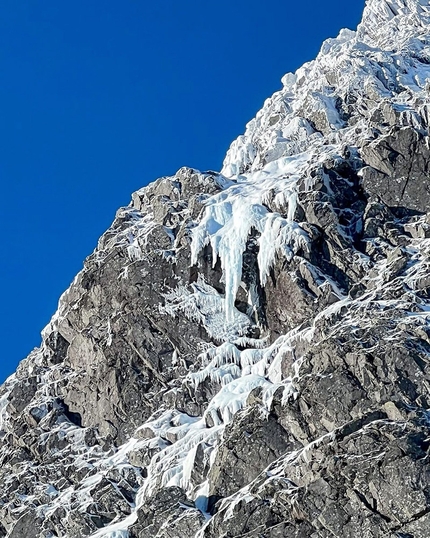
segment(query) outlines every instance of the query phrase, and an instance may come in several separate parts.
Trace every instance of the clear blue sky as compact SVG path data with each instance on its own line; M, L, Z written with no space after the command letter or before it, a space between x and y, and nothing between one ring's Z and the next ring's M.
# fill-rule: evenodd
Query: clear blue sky
M365 0L310 0L306 2L283 0L156 0L110 0L65 2L56 0L3 0L0 5L0 172L2 191L0 219L2 243L1 247L0 382L15 369L18 362L40 343L40 332L55 310L59 297L82 266L83 259L95 248L98 238L110 224L118 207L128 204L132 192L160 176L172 174L183 165L219 171L227 147L259 109L266 98L279 88L281 76L315 57L324 38L336 36L341 27L356 28Z

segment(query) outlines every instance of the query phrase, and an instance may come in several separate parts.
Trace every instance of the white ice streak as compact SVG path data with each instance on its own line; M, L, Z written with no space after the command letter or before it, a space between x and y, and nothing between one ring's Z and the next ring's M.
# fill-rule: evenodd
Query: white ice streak
M208 378L213 382L225 385L237 378L241 376L242 371L238 365L240 362L240 352L236 346L230 343L225 343L215 348L211 348L207 351L199 356L199 359L203 364L208 363L203 368L196 372L189 373L186 379L190 381L195 390Z
M0 398L0 436L6 424L8 416L7 407L9 403L9 398L14 386L17 382L16 375L14 374L9 376L5 382L3 386L5 390L4 394Z
M216 348L210 348L199 358L202 366L200 371L190 373L184 383L190 383L194 390L208 377L220 383L221 389L210 401L202 417L192 417L174 410L167 410L158 417L144 424L139 430L151 430L156 438L142 441L134 441L134 451L146 443L157 443L166 439L172 440L174 444L157 444L161 450L154 455L147 469L148 475L137 496L136 507L142 505L147 497L160 487L177 486L182 487L191 499L198 501L200 507L204 505L205 484L198 484L193 481L192 476L198 446L204 447L205 458L209 460L218 444L224 428L245 405L250 394L255 388L261 388L262 414L270 411L274 394L279 389L283 389L282 404L286 403L288 398L294 395L292 384L294 378L298 377L300 360L296 360L293 349L296 342L301 339L309 339L309 329L293 331L266 348L240 350L231 343L225 343ZM282 372L282 360L289 355L292 363L296 362L298 366L294 377L284 378ZM229 368L235 372L236 379L230 379Z
M203 276L199 276L197 282L193 283L188 287L180 285L170 292L164 295L166 305L160 306L160 311L168 314L174 317L183 314L187 319L201 323L204 326L210 337L219 342L234 342L245 335L251 326L251 323L248 317L233 307L231 311L231 318L230 323L226 323L226 298L218 293L214 288L204 282Z
M139 492L136 503L138 506L142 504L146 496L151 494L158 486L177 486L182 487L192 498L193 494L193 486L190 482L191 473L194 463L195 452L199 444L206 446L206 450L211 450L218 438L219 428L207 428L203 419L199 418L194 420L184 421L182 429L175 442L166 446L152 458L147 470L148 476L143 486ZM172 433L171 427L166 424L165 428L158 429L158 435L162 436L167 434L168 430ZM186 418L183 414L182 419Z
M257 387L266 388L272 384L263 377L255 375L248 375L244 377L233 381L222 388L209 404L205 413L204 417L210 416L213 422L217 426L224 424L228 424L239 410L243 408L251 391Z
M143 259L147 242L151 233L156 226L152 213L150 213L145 215L137 215L136 222L133 228L127 231L126 239L128 243L127 250L130 261L138 261Z
M225 283L226 307L226 316L228 323L234 320L234 304L237 292L241 282L243 255L248 241L253 231L258 235L260 248L258 259L261 280L264 284L277 252L284 255L289 259L301 249L307 248L307 234L293 221L297 200L297 186L312 156L305 154L283 158L271 163L258 172L241 177L239 181L224 191L210 198L207 203L202 219L193 231L191 254L191 264L197 264L199 254L206 245L210 244L212 248L214 267L219 257L221 264ZM274 193L275 200L283 201L287 209L287 218L282 217L280 213L270 211L263 203L269 192Z
M6 409L9 402L8 403L9 392L6 392L0 399L0 432L3 431L4 424L6 419Z

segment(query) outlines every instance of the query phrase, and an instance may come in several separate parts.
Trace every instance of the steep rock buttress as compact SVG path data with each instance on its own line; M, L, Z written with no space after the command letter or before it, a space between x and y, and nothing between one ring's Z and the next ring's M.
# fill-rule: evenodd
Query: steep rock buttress
M427 538L430 533L429 403L430 311L430 142L430 6L426 0L369 0L357 31L342 30L337 38L326 40L317 58L282 79L283 88L272 96L228 151L221 174L184 168L134 193L129 207L120 209L112 225L60 301L58 311L44 331L42 345L30 354L0 389L0 537L7 538L92 538L343 537Z

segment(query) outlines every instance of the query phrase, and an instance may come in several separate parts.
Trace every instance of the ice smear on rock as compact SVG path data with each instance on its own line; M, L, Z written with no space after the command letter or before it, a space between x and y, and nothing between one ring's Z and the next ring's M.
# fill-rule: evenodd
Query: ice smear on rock
M297 183L304 175L311 156L306 154L280 159L270 164L258 172L240 177L237 183L208 200L202 219L193 231L191 264L197 264L200 251L209 243L212 247L214 267L219 257L222 266L226 292L226 318L230 323L234 317L234 302L242 277L243 254L252 230L259 234L260 249L258 259L261 279L264 284L277 252L289 259L298 251L307 247L307 234L293 221L296 207ZM287 207L287 218L283 218L280 214L271 212L264 206L265 197L269 191L275 192L275 199L281 207Z
M168 314L173 317L182 314L188 319L200 323L204 326L208 333L215 341L223 342L235 341L244 336L251 325L249 318L232 306L230 312L230 323L226 324L227 299L222 296L211 286L206 283L200 274L197 282L190 285L191 291L188 287L180 286L165 294L165 305L160 307L160 311Z
M212 399L206 411L206 415L210 415L215 425L227 424L231 421L233 416L243 407L250 392L257 387L261 387L265 388L272 384L261 376L253 375L248 375L240 379L232 381L222 388L215 398Z

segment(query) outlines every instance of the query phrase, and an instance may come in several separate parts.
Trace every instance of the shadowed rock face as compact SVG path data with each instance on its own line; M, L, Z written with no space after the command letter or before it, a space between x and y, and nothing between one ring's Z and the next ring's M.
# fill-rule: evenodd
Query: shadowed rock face
M357 33L345 30L336 38L325 42L317 59L283 78L283 89L273 95L230 148L221 173L183 169L134 193L129 207L122 208L59 303L58 311L43 333L42 346L31 353L0 389L0 538L84 538L128 538L305 537L428 538L430 531L429 419L430 287L429 112L428 108L429 50L429 6L420 0L370 0Z

